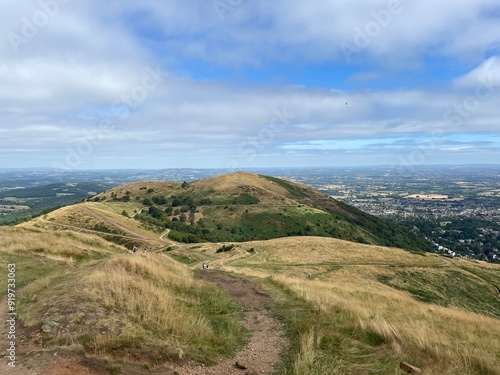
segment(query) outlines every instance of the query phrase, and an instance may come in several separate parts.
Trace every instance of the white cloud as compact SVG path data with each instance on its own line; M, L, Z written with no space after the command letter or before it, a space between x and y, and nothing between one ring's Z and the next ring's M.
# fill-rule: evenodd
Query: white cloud
M485 61L479 66L464 76L457 78L454 82L455 88L463 88L474 89L480 86L486 86L490 89L500 89L500 56L493 56Z
M369 2L321 0L312 5L298 0L244 1L221 21L211 1L194 0L190 2L146 0L139 3L129 0L117 2L71 1L65 5L28 39L22 29L40 10L39 2L6 1L0 2L0 84L0 136L2 165L8 164L15 150L28 150L29 159L48 165L54 160L65 160L68 148L87 140L89 132L100 130L104 120L113 123L94 143L93 151L78 167L91 166L99 160L109 160L117 165L123 155L135 160L189 158L203 155L202 163L225 163L232 158L247 160L242 145L253 142L257 156L269 155L269 161L279 160L281 145L297 142L352 142L356 138L397 139L431 133L437 129L446 134L475 132L498 133L500 60L497 56L484 61L482 56L498 48L500 41L500 22L486 10L499 6L494 0L460 0L451 5L423 0L417 2L401 1L401 8L355 57L362 61L386 67L417 66L429 55L467 61L478 66L440 91L419 88L346 91L339 86L328 89L312 88L305 85L247 85L191 78L189 65L183 78L173 73L187 62L236 71L249 65L266 67L278 62L285 64L327 62L342 65L345 61L339 43L352 43L358 28L362 30L389 8L386 0ZM113 109L114 103L124 101L124 96L138 95L148 68L158 64L171 73L161 77L161 82L121 115ZM384 76L372 67L363 66L349 77L351 82L383 81ZM495 85L487 99L468 100L486 72ZM270 125L277 122L275 112L285 109L293 116L277 132ZM28 41L14 48L9 33L20 35ZM31 158L45 150L37 160ZM258 156L251 162L260 163Z

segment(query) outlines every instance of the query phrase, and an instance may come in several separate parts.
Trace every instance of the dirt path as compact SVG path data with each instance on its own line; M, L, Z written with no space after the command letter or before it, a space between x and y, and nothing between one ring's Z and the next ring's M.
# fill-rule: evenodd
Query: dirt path
M269 296L258 291L257 287L251 280L229 275L220 271L212 270L200 271L197 275L203 279L215 283L221 287L242 306L245 312L245 325L252 335L248 344L242 351L238 352L234 358L226 359L214 366L209 367L190 365L179 366L174 369L178 375L206 375L271 374L275 366L279 361L282 350L288 346L282 326L269 312L265 306L271 301Z
M98 231L85 228L72 225L59 223L53 221L49 221L42 219L38 219L41 221L49 225L53 226L57 226L65 228L88 233L95 234L102 236L107 236L139 240L146 242L160 243L164 245L164 242L160 242L159 240L151 239L144 239L134 236L128 236Z
M235 301L241 305L245 313L245 325L251 335L248 345L230 359L223 359L216 365L208 367L193 364L171 365L153 372L158 375L244 375L271 374L279 361L281 353L288 345L282 326L269 312L265 306L271 301L269 296L260 292L251 280L236 276L232 276L223 272L215 270L200 270L197 275L202 279L215 283L224 289ZM68 350L60 349L45 351L38 347L29 346L24 342L20 322L17 322L16 339L16 368L8 365L9 361L5 354L8 348L8 335L9 327L7 323L7 298L3 296L0 300L0 374L25 375L107 375L108 371L97 361L89 359ZM122 373L144 375L146 371L131 365L125 365Z
M149 241L153 240L150 238L137 233L122 225L111 220L105 216L95 212L89 208L84 206L82 206L83 209L96 218L103 221L108 224L115 227L123 232L142 240ZM157 241L159 240L155 240L153 241Z

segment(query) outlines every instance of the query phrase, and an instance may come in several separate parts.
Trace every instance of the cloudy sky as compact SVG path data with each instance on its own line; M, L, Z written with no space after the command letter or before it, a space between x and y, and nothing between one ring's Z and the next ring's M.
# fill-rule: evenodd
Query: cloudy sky
M486 163L500 163L500 3L496 0L248 0L38 0L1 0L0 11L0 167L50 167L62 169L215 167L239 169L250 167Z

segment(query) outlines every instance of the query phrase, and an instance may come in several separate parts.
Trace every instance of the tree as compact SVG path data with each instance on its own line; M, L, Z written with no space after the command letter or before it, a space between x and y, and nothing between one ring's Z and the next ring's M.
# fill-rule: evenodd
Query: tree
M158 208L153 206L152 205L149 209L149 214L153 217L157 219L162 219L164 212Z
M157 204L158 205L163 205L167 203L167 198L163 195L156 195L152 197L153 202Z

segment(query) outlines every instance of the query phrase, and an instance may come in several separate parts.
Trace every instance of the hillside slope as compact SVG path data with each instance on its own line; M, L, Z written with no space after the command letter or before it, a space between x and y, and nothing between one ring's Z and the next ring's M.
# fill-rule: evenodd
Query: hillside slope
M447 258L433 254L414 253L393 248L358 244L331 238L309 237L292 237L235 244L229 251L220 252L220 244L185 245L168 253L173 257L198 268L202 261L209 262L211 268L260 280L263 290L276 298L273 309L287 327L292 343L280 374L400 374L399 365L402 360L421 368L424 374L433 375L451 374L500 375L500 297L498 290L500 279L500 266L477 261Z
M429 245L427 241L410 231L335 200L308 186L294 182L277 178L249 173L239 172L206 179L187 184L158 181L147 181L128 184L114 188L93 198L93 202L104 203L117 211L136 218L144 223L171 229L170 238L180 242L204 242L261 240L292 236L316 236L331 237L363 243L397 247L415 250L429 250Z
M272 337L256 340L262 332L260 326L245 325L251 332L246 332L242 322L265 323L271 315L279 317L286 331L286 343L280 362L271 360L279 374L396 374L401 359L416 365L429 375L453 374L499 375L500 266L481 262L464 260L315 236L291 237L221 245L216 243L186 244L168 247L164 253L132 253L91 233L77 233L51 222L53 229L27 228L0 228L4 245L0 250L0 278L7 279L10 264L16 267L17 352L20 369L34 369L43 374L66 374L71 364L99 363L103 370L100 374L112 373L173 375L180 374L236 373L234 363L241 358L261 363L255 354L265 352L265 342L281 342L276 328L265 331ZM77 206L75 217L82 214L86 207L96 213L101 202ZM243 295L245 301L267 296L253 311L239 299ZM211 283L218 280L229 288L228 295ZM215 363L228 367L226 372L216 370L206 366ZM5 288L0 297L2 306L8 307ZM141 230L140 223L122 216L124 224L133 223ZM201 270L202 261L210 264L209 270ZM131 231L130 237L146 235ZM121 216L109 211L111 219ZM46 371L45 366L55 366L53 371ZM245 341L251 350L243 349Z
M113 208L103 203L98 203L88 202L62 208L50 213L37 218L25 223L19 224L18 227L31 228L42 228L56 230L68 230L95 234L99 235L108 241L125 246L130 250L135 246L141 248L155 248L171 244L171 242L160 239L160 232L154 232L159 228L146 225L136 220L126 217L114 211Z

